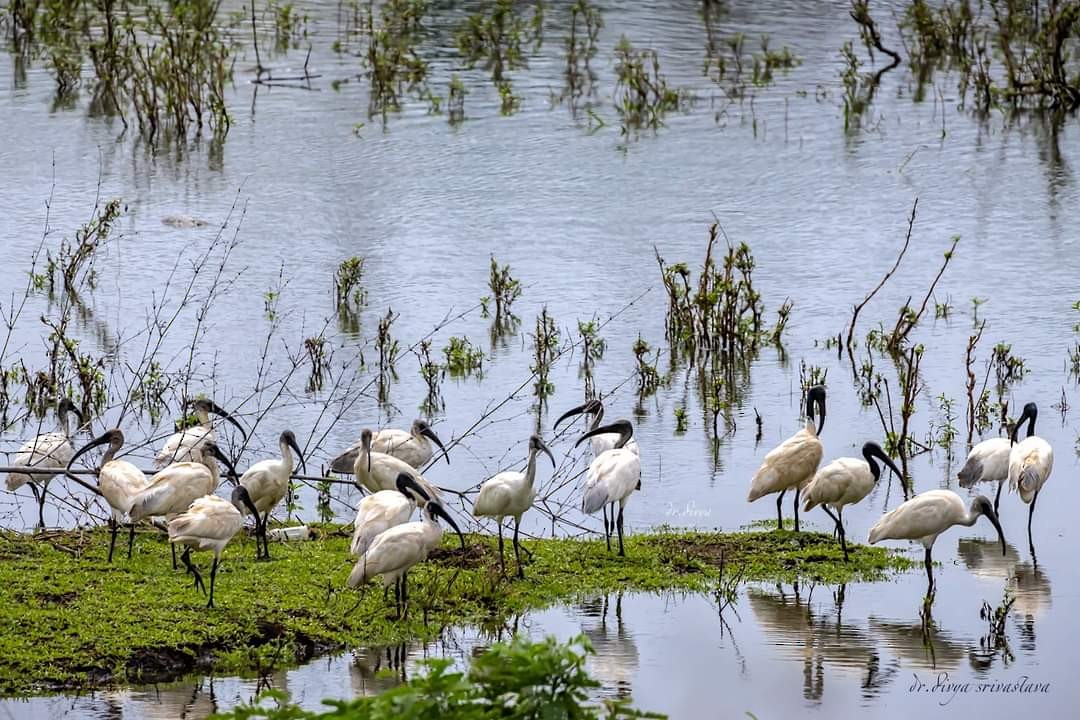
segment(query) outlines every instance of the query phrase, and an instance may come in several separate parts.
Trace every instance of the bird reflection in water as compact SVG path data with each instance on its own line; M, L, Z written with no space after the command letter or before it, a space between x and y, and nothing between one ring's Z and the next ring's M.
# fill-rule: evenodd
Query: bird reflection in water
M615 595L613 603L610 594L594 598L577 605L582 621L581 628L592 644L595 654L589 658L588 665L591 672L603 685L606 694L616 699L627 700L631 698L632 685L639 666L639 653L635 642L624 622L622 612L622 592Z
M198 681L156 685L147 688L131 690L127 700L138 707L137 715L146 720L204 720L220 710L212 678Z
M350 685L354 696L370 696L393 688L408 681L407 664L411 649L406 642L397 645L387 646L373 646L354 649L349 667Z

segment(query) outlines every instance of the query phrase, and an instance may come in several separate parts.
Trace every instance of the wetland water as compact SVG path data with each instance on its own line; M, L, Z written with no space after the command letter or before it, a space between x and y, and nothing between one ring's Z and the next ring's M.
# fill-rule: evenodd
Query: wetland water
M220 151L205 143L182 154L153 152L84 109L52 107L53 81L42 61L23 69L1 53L0 242L9 270L0 279L0 297L21 295L30 256L40 241L48 197L54 241L88 219L100 179L102 196L125 199L122 234L97 261L98 283L81 336L103 348L108 334L135 335L180 250L207 247L238 196L244 206L226 294L207 319L197 372L204 390L230 409L250 396L268 326L263 295L286 278L277 306L280 337L296 346L333 314L332 273L343 258L363 255L367 303L358 328L329 327L336 371L361 343L370 368L377 318L394 308L393 334L407 347L486 294L489 254L510 265L525 287L513 310L522 320L519 336L494 345L477 310L435 332L433 354L452 335L467 335L487 353L483 381L446 379L433 426L444 440L463 432L489 407L528 380L533 319L545 305L567 338L580 318L605 317L647 293L602 329L608 349L594 371L610 417L631 416L642 451L643 487L627 506L629 533L664 524L731 530L776 515L771 498L745 503L748 481L766 452L798 427L799 361L830 369L824 459L856 454L864 440L883 440L877 413L860 405L847 362L823 346L895 260L914 196L920 205L910 248L899 270L860 317L860 330L891 322L908 295L921 298L954 234L962 239L935 295L956 305L949 319L924 318L914 338L925 345L915 435L942 421L936 396L954 398L960 430L951 458L941 449L911 460L915 489L954 488L963 457L964 359L974 296L987 323L978 352L978 374L995 343L1008 342L1030 372L1006 394L1012 410L1031 400L1040 406L1039 432L1058 453L1035 517L1036 568L1023 533L1028 508L1005 492L1000 513L1010 552L995 553L989 524L949 531L935 545L938 584L930 648L919 627L925 578L919 571L879 584L834 587L748 586L723 626L710 599L696 595L613 596L523 616L520 629L568 637L584 629L597 646L591 666L609 695L632 694L637 706L681 717L789 716L810 711L823 717L973 714L996 719L1027 712L1062 716L1080 700L1071 670L1080 594L1074 561L1078 416L1052 406L1080 400L1066 366L1077 320L1080 130L1074 117L1057 125L1031 117L977 119L955 109L955 82L940 79L945 108L932 101L913 102L911 76L902 67L885 76L864 131L844 134L838 47L859 36L844 3L730 3L720 30L770 34L773 48L788 45L803 62L747 104L727 105L701 74L704 34L698 3L604 3L595 112L608 123L595 132L549 99L563 84L558 25L565 4L551 3L546 44L527 69L512 73L523 106L505 118L484 69L461 70L451 32L477 4L435 12L426 46L436 84L458 71L468 87L464 122L454 127L412 102L385 125L367 117L366 82L330 83L360 73L359 59L329 50L339 31L335 3L296 3L309 17L314 91L250 86L254 59L242 51L227 99L235 121ZM714 213L732 239L750 244L769 321L786 296L795 303L782 353L767 347L754 362L734 413L737 431L712 449L710 416L685 372L641 403L634 394L634 340L663 346L665 297L652 249L697 271ZM353 440L362 426L406 426L425 395L415 356L404 352L386 405L367 392L331 428L320 412L327 398L299 389L257 427L257 447L269 448L284 424L294 429L316 465ZM204 678L172 687L0 702L0 717L202 717L253 695L256 681ZM700 94L688 113L673 112L657 135L626 143L611 105L614 45L620 34L657 50L668 82ZM528 386L427 476L438 485L462 490L522 460L535 419ZM372 647L278 673L272 681L312 708L323 698L384 688L387 650ZM880 514L902 502L901 487L884 478L871 496L845 514L849 538L862 540ZM543 431L582 395L578 355L556 362ZM1006 586L1016 594L1008 626L1010 653L983 649L981 603L999 604ZM461 628L436 645L405 647L404 673L427 653L464 657L491 639ZM34 295L13 340L20 352L40 363L46 298ZM1047 692L912 691L919 681L932 689L943 671L955 683L1049 683ZM29 528L37 511L25 491L3 499L4 526ZM193 328L170 336L162 356L184 366ZM10 452L37 427L15 425L0 448ZM304 51L272 57L274 69L299 68ZM204 227L178 228L161 222L170 215L206 219ZM531 533L550 533L550 521L534 513L522 526ZM303 490L300 517L314 517L315 495ZM689 429L675 433L675 408L688 409ZM344 519L357 497L345 493L335 507ZM566 454L576 435L552 443L557 458ZM827 517L815 510L803 521L827 530ZM761 443L754 443L755 408L764 419ZM130 430L133 438L163 431L147 425ZM892 33L888 5L874 10Z

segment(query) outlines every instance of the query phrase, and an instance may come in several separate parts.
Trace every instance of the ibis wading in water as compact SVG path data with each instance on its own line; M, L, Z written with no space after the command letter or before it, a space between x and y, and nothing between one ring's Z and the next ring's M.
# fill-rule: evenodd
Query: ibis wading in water
M190 551L211 550L214 554L210 577L208 608L214 608L214 587L222 551L243 525L243 514L239 508L245 505L240 494L241 488L237 487L233 492L231 503L215 495L207 495L195 500L186 511L178 515L167 523L170 544L186 546L181 558L189 573L194 576L194 587L206 592L200 572L190 560Z
M418 501L425 503L431 499L421 486L417 484L409 474L402 473L398 475L396 490L382 490L366 496L358 504L350 552L355 557L362 556L380 534L391 528L409 521Z
M992 481L998 483L994 501L994 510L998 510L1001 492L1004 482L1008 477L1009 458L1012 447L1010 438L991 438L980 442L971 449L963 466L958 474L959 485L964 488L970 488L982 481Z
M902 477L902 473L877 443L867 441L862 448L863 459L844 457L834 460L819 470L804 491L804 511L809 511L820 504L833 520L838 532L845 561L848 557L842 514L843 507L858 503L868 495L880 477L881 469L875 459L881 460L897 477ZM830 511L830 507L837 512L835 516Z
M197 425L184 429L169 436L155 458L155 465L160 468L165 467L172 463L189 461L200 462L205 451L205 442L216 440L210 417L211 413L221 417L236 427L246 442L247 436L243 427L233 416L209 399L198 398L193 400L185 400L183 407L191 407L198 421Z
M255 463L240 477L238 490L241 501L239 507L242 512L248 512L248 508L254 508L257 542L257 559L269 560L269 553L267 537L267 526L270 513L287 493L294 464L293 452L294 450L306 475L306 464L301 450L292 431L286 430L279 436L279 445L282 455L281 459L269 459ZM245 495L250 502L244 500Z
M869 543L873 544L885 539L913 540L921 543L925 549L925 564L928 580L928 596L932 595L935 587L932 569L932 548L938 536L949 528L959 525L970 527L974 525L980 515L986 516L994 526L999 536L1003 556L1006 551L1005 539L997 516L989 499L981 495L974 498L969 508L965 507L963 500L955 492L939 489L921 493L882 516L869 532Z
M73 448L70 440L75 430L83 424L84 418L69 398L63 397L57 402L56 411L60 424L56 431L41 434L23 444L14 456L14 465L45 468L64 468L73 456ZM50 475L35 475L14 472L7 476L6 483L8 491L14 491L29 483L38 506L39 514L39 526L44 528L44 517L43 512ZM78 417L79 423L72 429L70 422L71 413Z
M484 482L481 488L473 509L473 515L477 517L493 517L498 525L500 565L505 573L503 529L502 524L504 517L513 517L515 522L514 526L513 545L520 579L524 577L519 551L519 528L522 515L531 508L536 495L534 484L536 472L536 456L541 451L548 455L554 469L555 465L554 458L540 436L535 434L529 438L526 472L508 471L499 473Z
M124 523L135 499L149 484L147 476L137 467L128 461L115 459L115 455L124 444L124 436L121 430L117 428L108 431L92 440L77 451L67 464L67 470L71 468L76 459L94 447L107 444L108 447L101 460L101 464L98 470L98 491L111 507L110 525L111 535L108 556L108 563L112 561L113 554L119 526ZM128 559L131 559L135 527L134 522L129 522L128 545Z
M587 515L603 509L606 541L609 551L611 531L617 529L618 534L619 556L625 556L623 540L624 508L631 494L642 486L639 455L625 447L632 437L633 427L629 421L622 419L608 425L594 428L586 433L575 443L575 447L587 439L607 433L617 433L619 437L612 449L604 451L593 460L588 469L584 490L582 508ZM607 512L607 505L611 505L611 519L609 524ZM614 510L617 502L619 506L617 517Z
M762 464L753 477L747 500L751 503L765 495L779 493L777 504L778 529L782 529L782 515L781 504L784 494L790 489L795 488L794 520L796 533L799 529L799 498L801 489L811 481L822 459L823 449L819 436L824 424L826 409L826 395L824 386L816 385L808 390L805 401L806 423L804 427L766 455ZM815 412L817 417L817 426L815 430Z
M377 452L372 449L373 435L371 429L364 429L361 435L361 446L356 458L353 471L359 485L373 493L383 490L396 490L397 478L402 473L409 475L425 492L432 500L438 500L440 496L435 487L428 482L418 471L404 461L384 453Z
M1051 445L1044 439L1034 435L1038 411L1035 403L1027 403L1011 433L1012 446L1009 457L1008 474L1010 491L1018 491L1022 501L1029 505L1028 531L1029 545L1033 556L1034 552L1031 530L1032 517L1038 495L1051 474L1053 463L1053 451ZM1018 430L1025 421L1029 422L1027 437L1017 443Z
M599 399L592 399L583 404L571 409L558 418L553 426L554 431L562 421L579 414L588 414L592 416L592 421L588 429L593 430L600 426L604 413L603 405ZM606 451L614 448L619 439L618 433L602 433L591 437L590 442L594 458ZM639 449L637 441L632 438L624 447L639 456Z
M427 422L418 418L412 424L411 428L408 432L398 429L383 429L372 435L371 449L375 452L392 456L417 469L429 462L433 455L432 441L442 451L447 463L450 462L446 448ZM331 461L331 470L338 473L353 474L356 460L363 448L363 435L359 440Z
M395 526L378 535L364 554L357 560L348 579L348 586L354 588L377 576L382 576L384 588L393 584L395 589L395 605L400 618L407 609L407 574L410 569L427 558L428 554L441 543L442 531L435 517L444 518L459 536L463 549L465 545L464 537L453 520L439 502L431 501L426 504L422 513L422 520Z

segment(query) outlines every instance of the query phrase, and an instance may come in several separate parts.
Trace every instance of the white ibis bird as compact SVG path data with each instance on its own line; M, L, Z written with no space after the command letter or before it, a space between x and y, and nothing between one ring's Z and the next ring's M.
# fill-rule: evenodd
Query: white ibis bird
M599 399L592 399L583 404L569 410L557 419L552 428L553 432L563 420L579 414L588 414L592 416L592 420L589 429L594 430L600 426L604 413L603 405ZM614 448L620 437L617 433L602 433L592 437L590 442L594 458L607 450ZM624 447L636 455L640 455L637 440L631 439Z
M1004 482L1008 477L1009 456L1011 449L1011 443L1009 438L991 438L978 443L970 450L964 465L958 473L959 485L964 488L969 488L982 481L992 481L997 482L997 489L994 501L994 510L998 510L1001 492Z
M358 504L352 540L349 553L357 557L363 555L378 536L390 528L408 522L418 501L426 503L430 498L421 486L415 482L409 474L401 473L397 478L395 490L382 490L366 496Z
M464 537L451 517L437 501L426 503L420 521L406 523L392 527L377 536L365 553L357 560L348 579L348 586L354 588L377 576L381 576L386 589L393 583L395 590L395 605L400 619L403 607L407 614L407 575L410 569L427 558L428 554L441 543L442 530L435 517L444 518L458 534L463 550L465 546Z
M824 386L818 385L808 389L805 402L806 422L804 427L767 454L752 479L748 502L753 502L766 494L779 493L777 500L778 529L782 529L782 517L781 504L784 494L790 489L795 488L794 516L795 520L795 531L799 532L799 498L801 489L812 479L822 458L823 448L819 435L823 427L826 411ZM815 431L814 423L816 410L818 423Z
M373 435L371 429L364 429L361 434L361 443L354 465L353 472L359 485L373 493L378 491L395 489L398 475L405 473L421 486L430 498L437 500L440 496L437 490L415 469L404 461L384 453L377 452L372 449Z
M582 508L586 514L592 514L601 509L604 511L605 537L610 551L610 536L613 529L618 529L619 556L625 556L623 541L624 508L631 494L641 487L640 457L626 446L632 437L633 427L629 421L621 419L608 425L594 428L587 432L575 443L575 447L586 439L607 433L618 433L618 439L612 449L604 451L592 461L587 472ZM611 524L608 523L607 508L611 504ZM615 515L615 503L619 503L618 516Z
M539 435L534 434L529 438L527 461L525 472L507 471L499 473L484 482L481 488L473 509L473 515L477 517L491 517L496 520L498 527L500 566L505 571L503 529L502 524L504 517L513 517L515 522L514 526L513 545L520 579L524 577L519 551L519 528L522 515L531 508L536 495L534 487L537 454L542 451L547 454L554 469L555 461L550 451Z
M169 436L155 458L155 465L160 468L176 462L200 461L198 453L205 450L204 446L207 441L215 441L216 439L210 417L211 413L221 417L236 427L246 442L247 436L243 427L234 417L211 400L204 398L184 400L183 408L191 407L198 421L198 425L186 428Z
M70 439L84 421L82 414L69 398L63 397L57 402L56 411L59 421L59 425L56 431L41 434L23 444L16 453L13 465L45 468L64 468L73 455L73 449ZM13 472L8 475L6 481L7 491L14 491L29 483L38 505L39 515L39 526L44 527L43 510L51 475L32 476L31 474ZM70 423L70 416L73 412L78 417L79 423L73 429Z
M240 512L248 512L248 508L254 508L256 530L257 552L256 559L270 560L266 531L270 513L285 496L288 491L291 476L294 466L292 451L295 451L306 474L306 464L301 450L292 431L286 430L279 437L279 446L282 456L278 459L268 459L257 462L244 472L239 481Z
M807 512L820 505L833 520L838 531L845 562L848 557L842 514L844 506L856 504L868 495L880 477L881 469L874 458L879 459L898 477L902 477L900 470L877 443L867 441L862 448L863 459L844 457L836 459L817 471L812 480L805 488L803 510ZM830 511L830 507L836 511L835 517Z
M214 554L210 577L208 608L214 608L214 592L216 576L222 551L243 525L243 515L240 509L244 504L238 486L233 492L231 503L215 495L206 495L195 500L186 511L173 518L168 524L169 541L174 547L178 544L186 547L181 559L190 574L194 575L194 587L206 592L200 572L190 560L191 551L211 550Z
M413 421L410 431L395 429L384 429L374 433L371 444L372 451L392 456L417 469L429 462L433 455L432 441L441 449L447 463L450 463L448 452L443 444L427 422L421 419ZM331 461L331 471L347 474L354 472L355 462L362 449L363 437Z
M997 516L988 498L980 495L974 498L969 508L965 508L963 500L953 491L937 489L919 494L882 516L869 532L869 543L874 544L885 539L913 540L921 543L925 549L925 564L928 580L928 596L932 595L934 588L932 565L932 548L938 536L951 527L959 525L970 527L974 525L980 515L986 516L994 526L999 536L1003 556L1006 551L1006 542Z
M1031 532L1032 517L1038 495L1051 474L1053 465L1053 451L1051 445L1045 440L1035 435L1035 425L1038 412L1036 403L1027 403L1013 428L1010 439L1013 444L1009 456L1008 477L1011 491L1018 491L1022 501L1029 505L1028 531L1029 545L1034 556L1034 550ZM1025 420L1029 422L1027 438L1017 442L1018 430Z
M98 482L98 490L112 509L109 522L111 535L107 562L112 561L118 529L125 521L135 499L139 493L148 487L149 481L144 472L130 462L114 458L124 443L124 435L118 427L95 438L78 450L66 464L69 471L76 459L95 447L107 444L108 448L103 455L97 472ZM131 559L135 528L135 522L128 522L129 529L128 540L128 559Z

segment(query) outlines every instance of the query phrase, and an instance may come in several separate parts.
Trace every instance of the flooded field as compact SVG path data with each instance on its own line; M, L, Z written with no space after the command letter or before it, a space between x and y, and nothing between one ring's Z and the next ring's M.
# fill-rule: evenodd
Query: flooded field
M371 91L350 11L333 2L296 2L292 10L306 19L293 50L275 52L273 14L259 16L263 63L279 76L318 75L302 82L263 85L241 20L226 31L238 49L225 100L232 122L226 138L155 147L93 111L88 90L57 104L49 62L0 53L1 239L8 270L0 279L5 321L19 304L41 239L51 249L92 217L96 198L122 200L113 235L94 260L94 283L70 321L81 351L103 359L102 373L113 393L131 382L154 328L177 313L156 354L166 375L159 418L112 395L80 443L121 422L135 462L148 468L186 393L204 393L237 415L251 435L238 468L275 454L280 431L293 429L313 475L368 427L404 427L425 416L451 452L424 475L436 485L465 493L499 470L523 467L529 433L540 430L559 463L555 475L542 457L540 490L559 516L531 511L521 525L528 537L600 531L600 519L578 513L583 455L573 447L583 423L551 433L555 418L583 401L586 386L579 323L595 319L606 348L587 373L610 418L627 417L641 450L642 486L626 507L628 534L665 526L731 530L776 518L772 495L748 505L745 492L765 453L800 428L801 369L827 371L828 415L822 434L825 462L887 439L874 404L863 404L856 372L870 355L888 381L897 425L901 390L891 362L862 346L868 330L893 328L900 306L921 303L956 235L960 240L910 340L923 346L910 435L931 451L913 453L906 464L915 490L954 489L965 456L968 340L986 322L973 356L977 385L999 401L991 357L999 342L1024 363L1022 376L1000 386L1009 417L1036 401L1039 433L1056 449L1055 467L1033 517L1034 558L1026 536L1027 506L1006 490L999 510L1008 548L1002 557L989 522L948 531L935 544L937 587L930 630L922 629L926 578L918 569L887 582L833 586L748 584L721 618L712 597L694 594L613 594L518 617L506 631L591 637L598 653L589 662L607 697L632 695L635 706L680 717L855 716L1062 714L1080 699L1068 676L1080 594L1073 561L1078 392L1069 352L1077 345L1080 196L1074 174L1080 151L1076 117L960 110L955 77L941 72L922 90L906 64L887 73L858 127L845 129L843 44L850 40L872 71L847 3L728 3L706 24L700 3L597 3L605 21L596 41L594 96L568 101L563 39L572 3L545 2L543 45L525 50L529 66L508 70L517 104L508 109L484 62L469 68L453 35L485 2L431 3L418 47L443 108L408 94L398 112L370 115ZM780 346L765 343L725 383L719 411L696 367L672 353L665 337L668 301L656 255L699 273L714 219L732 242L748 244L768 328L786 299L793 304ZM358 649L271 674L268 681L311 710L325 697L374 692L415 671L418 658L444 654L462 662L495 638L470 627L447 628L440 643ZM257 678L203 677L158 687L0 700L0 717L203 717L256 695ZM620 132L616 46L623 34L637 47L655 49L666 83L686 96L656 130ZM790 50L800 62L735 100L702 72L710 32ZM32 291L8 339L0 366L46 367L56 300ZM442 377L436 402L430 402L422 340L438 364L451 337L467 337L484 355L481 374ZM511 310L521 321L500 335L482 309L492 256L522 284ZM866 500L844 513L849 539L863 543L871 524L905 499L900 481L885 474ZM859 315L855 364L833 344L860 303L897 260L915 198L919 202L908 249L896 272ZM363 257L363 304L348 314L336 310L334 276L342 260ZM535 390L537 317L546 310L559 334L542 401ZM12 404L0 449L9 453L55 420L27 414L20 397ZM0 497L0 524L11 530L31 530L38 510L26 488ZM989 641L981 606L998 606L1007 590L1013 595L1004 644ZM397 361L379 382L379 323L392 310ZM325 517L350 522L360 493L335 486ZM318 491L302 484L289 514L310 523L320 518ZM887 44L899 48L895 25L904 3L873 6ZM68 527L86 519L78 505L49 504L45 524ZM640 393L639 337L662 380L655 391ZM314 383L305 339L322 337L326 377ZM455 74L466 87L463 119L452 122L446 104ZM805 526L831 532L829 519L818 510L801 515ZM463 527L479 528L464 513L471 501L449 503ZM206 255L209 261L182 302L193 267ZM225 2L222 20L247 6ZM1021 688L978 691L983 682ZM974 441L1000 433L994 421Z

